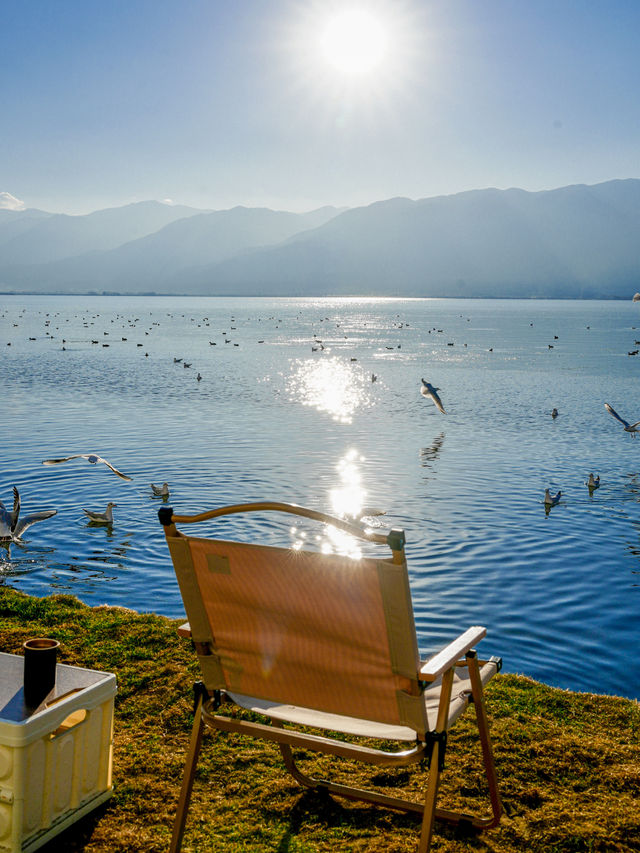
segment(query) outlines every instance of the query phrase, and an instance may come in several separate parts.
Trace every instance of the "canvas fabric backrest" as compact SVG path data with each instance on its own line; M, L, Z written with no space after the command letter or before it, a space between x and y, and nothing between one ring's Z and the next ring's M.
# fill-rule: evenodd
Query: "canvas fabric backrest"
M422 733L427 723L417 680L419 658L406 564L368 558L356 560L347 557L179 535L168 540L195 643L210 643L215 654L199 655L206 687L358 718L409 726Z

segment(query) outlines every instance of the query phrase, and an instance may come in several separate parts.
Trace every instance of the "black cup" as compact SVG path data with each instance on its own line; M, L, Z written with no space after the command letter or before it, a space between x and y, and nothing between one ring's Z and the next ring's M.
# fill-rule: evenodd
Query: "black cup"
M46 638L33 638L24 642L24 696L26 704L31 707L37 707L55 686L57 654L60 644L57 640Z

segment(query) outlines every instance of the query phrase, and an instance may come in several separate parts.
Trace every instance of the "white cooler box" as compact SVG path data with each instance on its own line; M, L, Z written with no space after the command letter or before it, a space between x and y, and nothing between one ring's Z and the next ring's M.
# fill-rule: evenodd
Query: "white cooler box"
M58 664L56 671L56 686L36 710L25 708L23 692L23 657L0 653L0 853L29 853L36 850L72 823L111 796L113 716L116 679L114 674Z

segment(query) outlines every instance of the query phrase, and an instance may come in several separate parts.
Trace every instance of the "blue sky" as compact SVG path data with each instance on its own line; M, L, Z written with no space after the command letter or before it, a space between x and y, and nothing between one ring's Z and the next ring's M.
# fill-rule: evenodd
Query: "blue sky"
M29 207L77 214L147 199L168 200L197 207L220 209L239 204L306 211L325 204L355 206L398 195L419 198L477 188L518 186L530 190L640 176L640 1L626 0L283 0L0 0L0 195L0 205L12 196ZM331 64L317 46L330 17L350 6L364 10L385 29L386 51L371 71L345 71Z

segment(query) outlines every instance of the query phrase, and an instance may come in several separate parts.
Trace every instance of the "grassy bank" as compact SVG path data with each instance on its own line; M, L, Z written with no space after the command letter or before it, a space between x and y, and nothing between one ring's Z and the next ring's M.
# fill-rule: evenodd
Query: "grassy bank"
M167 850L190 729L191 686L198 674L190 644L176 637L177 621L116 608L89 608L68 595L36 599L2 586L0 590L0 651L19 654L23 640L31 636L49 636L61 640L61 662L114 672L119 682L115 706L114 795L110 802L74 826L42 851L156 853ZM432 850L452 853L459 851L540 851L640 851L640 705L628 700L556 690L522 677L502 675L493 679L486 694L505 815L498 828L476 836L437 824ZM208 737L201 757L183 849L185 853L212 851L274 851L281 853L305 851L414 851L418 843L418 821L398 813L331 799L301 789L284 770L277 747L220 735ZM471 711L452 730L439 802L470 810L485 811L486 800ZM369 772L375 784L395 787L399 783L418 798L424 776L421 770L397 771L396 776L375 770L356 773L363 785ZM326 765L327 759L308 762L310 768Z

